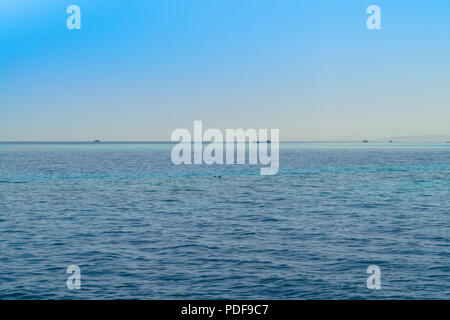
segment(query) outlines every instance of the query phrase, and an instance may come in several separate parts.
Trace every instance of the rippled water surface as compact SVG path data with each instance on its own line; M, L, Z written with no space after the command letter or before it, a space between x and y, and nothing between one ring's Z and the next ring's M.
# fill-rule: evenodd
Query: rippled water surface
M280 173L275 176L259 176L259 166L174 166L170 160L171 144L0 144L0 299L167 299L172 298L237 299L258 298L283 299L450 298L450 145L370 144L283 144L280 151ZM81 268L81 289L71 291L66 288L66 268L74 263ZM382 290L369 290L366 285L368 265L378 265L381 269Z

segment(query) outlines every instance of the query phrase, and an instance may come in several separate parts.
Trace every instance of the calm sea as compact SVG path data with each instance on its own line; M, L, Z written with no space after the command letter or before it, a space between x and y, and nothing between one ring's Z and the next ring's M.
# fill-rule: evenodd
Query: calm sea
M170 159L171 144L0 144L0 299L198 299L383 299L450 298L450 144L285 143L280 148L280 173L275 176L259 176L259 165L215 166L174 166ZM81 290L68 290L66 268L74 263L81 268ZM381 268L381 290L368 290L366 269L371 264Z

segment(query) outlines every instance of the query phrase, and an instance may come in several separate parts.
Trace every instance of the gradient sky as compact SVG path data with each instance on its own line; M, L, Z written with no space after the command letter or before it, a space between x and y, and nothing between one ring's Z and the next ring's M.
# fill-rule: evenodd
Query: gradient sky
M205 128L279 128L282 140L343 140L382 139L396 136L450 134L450 1L362 0L278 0L165 0L153 1L131 0L46 0L0 0L0 141L89 140L169 140L172 130L183 127L192 130L194 120L203 120ZM82 13L82 30L68 30L66 26L66 8L72 4L80 5ZM373 3L381 7L382 30L371 31L366 28L366 8Z

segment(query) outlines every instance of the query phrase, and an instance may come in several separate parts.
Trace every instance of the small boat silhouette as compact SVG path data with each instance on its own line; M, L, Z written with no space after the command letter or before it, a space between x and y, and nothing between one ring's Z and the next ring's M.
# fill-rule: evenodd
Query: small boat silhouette
M363 140L362 143L368 143L370 141L366 140Z
M100 143L101 141L97 139L93 141L95 142L93 143Z

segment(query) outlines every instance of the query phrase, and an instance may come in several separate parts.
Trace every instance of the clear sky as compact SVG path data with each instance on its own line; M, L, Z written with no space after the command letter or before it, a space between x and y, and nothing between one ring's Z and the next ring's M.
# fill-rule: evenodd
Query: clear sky
M192 129L194 120L203 120L205 128L280 128L281 140L344 140L381 139L396 136L450 134L450 0L372 0L269 0L107 0L0 0L0 141L21 140L168 140L176 127ZM82 14L82 30L68 30L66 8L72 4L80 6ZM368 30L366 8L374 3L381 8L381 30Z

